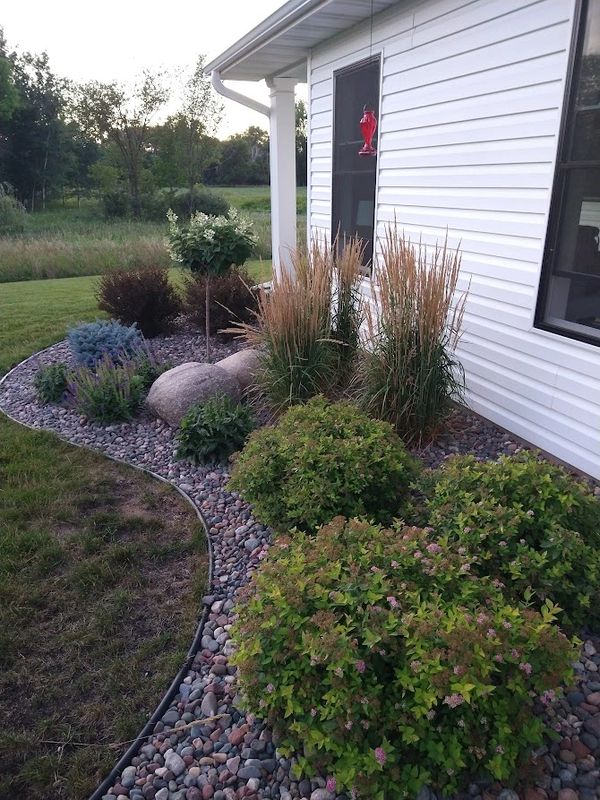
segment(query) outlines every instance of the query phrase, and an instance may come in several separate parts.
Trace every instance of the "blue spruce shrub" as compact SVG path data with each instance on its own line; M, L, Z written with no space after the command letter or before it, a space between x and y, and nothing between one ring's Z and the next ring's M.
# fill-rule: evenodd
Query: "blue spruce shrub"
M83 323L69 330L67 337L72 354L78 365L93 369L102 360L107 357L115 364L131 359L143 350L144 344L143 336L134 323L131 327L123 325L115 320L98 320L91 323Z

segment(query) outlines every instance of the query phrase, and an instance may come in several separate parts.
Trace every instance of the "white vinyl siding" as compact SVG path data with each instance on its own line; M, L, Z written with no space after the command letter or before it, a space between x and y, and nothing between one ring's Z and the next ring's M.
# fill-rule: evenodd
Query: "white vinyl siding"
M459 354L466 371L469 405L478 412L578 468L600 478L600 348L533 328L551 194L576 0L408 0L374 17L371 52L382 54L382 90L379 120L379 167L376 218L377 234L382 236L386 222L394 221L410 236L432 244L448 234L451 246L461 245L463 255L460 288L470 287ZM330 232L331 220L333 71L370 56L370 25L363 24L311 51L309 78L310 87L309 224L312 231Z

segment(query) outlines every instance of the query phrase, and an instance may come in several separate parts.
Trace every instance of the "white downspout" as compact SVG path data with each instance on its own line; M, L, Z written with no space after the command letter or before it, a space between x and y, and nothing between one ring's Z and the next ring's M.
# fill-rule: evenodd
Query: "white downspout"
M288 78L274 78L268 82L270 90L270 107L225 86L218 71L214 70L211 74L212 85L218 93L268 117L270 125L270 166L272 249L273 269L279 276L283 270L292 271L291 253L296 247L296 194L295 153L295 122L294 87L297 80Z
M269 107L253 99L231 89L225 86L221 78L220 74L217 70L213 70L211 74L211 81L214 88L219 94L269 117L271 116L271 111Z

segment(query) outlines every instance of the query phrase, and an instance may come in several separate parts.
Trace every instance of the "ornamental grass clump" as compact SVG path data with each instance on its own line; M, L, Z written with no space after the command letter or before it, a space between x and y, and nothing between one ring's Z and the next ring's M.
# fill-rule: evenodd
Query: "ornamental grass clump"
M234 658L247 709L270 721L278 736L278 748L285 754L301 752L300 767L309 776L317 768L330 775L330 784L367 800L391 800L415 796L425 784L447 795L462 789L474 775L487 775L496 780L509 780L522 760L542 741L543 721L532 713L534 700L569 680L576 650L555 623L555 609L549 601L538 611L510 604L490 580L475 577L474 557L449 546L447 537L436 538L433 530L399 526L391 530L360 521L337 518L311 536L296 532L275 542L241 599L238 619L232 632L237 648Z
M460 252L450 250L446 239L441 247L428 248L420 243L416 246L399 233L395 225L388 225L373 276L372 302L367 305L367 338L355 379L355 393L358 402L372 415L390 422L406 442L419 444L433 433L450 411L453 401L462 399L464 381L463 370L455 355L455 349L459 339L466 295L454 301L461 260Z
M338 515L366 517L387 522L400 513L408 497L410 485L417 475L417 465L389 424L371 419L351 404L344 402L331 403L319 395L303 405L293 407L283 414L275 426L257 430L250 437L243 451L236 457L230 487L241 492L245 500L254 505L254 512L258 519L280 531L295 527L309 531Z
M177 216L170 210L168 214L169 228L167 247L173 262L205 276L205 317L206 351L207 361L210 356L210 343L211 279L223 275L233 266L241 266L250 256L257 238L252 231L252 223L243 217L234 209L230 209L228 216L212 216L199 212L192 215L187 225L179 225Z
M563 469L537 457L528 451L514 456L502 456L497 462L479 462L472 456L454 457L424 480L423 489L427 497L425 511L429 524L446 534L454 544L477 556L474 566L477 575L494 578L513 602L523 602L524 597L539 608L550 598L562 608L561 624L575 628L600 622L600 503L585 483L576 481Z
M237 329L251 346L260 349L260 365L257 377L257 389L276 412L302 402L318 394L335 394L348 376L348 366L356 352L359 330L363 317L359 285L361 277L362 246L358 240L349 240L343 247L331 246L324 241L314 240L309 251L292 251L292 272L284 270L273 279L271 291L259 293L255 322L238 324Z

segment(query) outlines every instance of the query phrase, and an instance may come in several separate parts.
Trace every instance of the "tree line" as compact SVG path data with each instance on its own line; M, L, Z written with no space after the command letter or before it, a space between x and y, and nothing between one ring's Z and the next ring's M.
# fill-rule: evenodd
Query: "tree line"
M49 200L74 195L79 199L95 192L106 200L105 208L140 217L156 191L187 189L190 196L198 185L257 185L269 183L269 139L267 131L255 126L221 141L215 133L224 110L203 72L204 60L201 55L192 69L175 76L180 96L177 110L167 115L174 77L161 70L145 70L133 85L95 80L80 84L54 74L46 53L38 54L10 50L0 27L0 187L12 193L30 212L45 208ZM306 183L306 112L303 102L297 104L296 146L298 182Z

